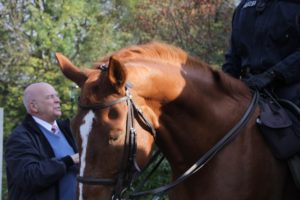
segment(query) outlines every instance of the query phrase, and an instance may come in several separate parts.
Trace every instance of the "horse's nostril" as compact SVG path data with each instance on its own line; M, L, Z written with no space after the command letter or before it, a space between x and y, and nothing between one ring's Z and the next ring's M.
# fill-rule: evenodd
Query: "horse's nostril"
M109 140L115 141L118 140L119 136L110 136Z
M122 131L113 131L115 132L111 132L109 136L109 140L113 142L117 141L120 137L122 135Z

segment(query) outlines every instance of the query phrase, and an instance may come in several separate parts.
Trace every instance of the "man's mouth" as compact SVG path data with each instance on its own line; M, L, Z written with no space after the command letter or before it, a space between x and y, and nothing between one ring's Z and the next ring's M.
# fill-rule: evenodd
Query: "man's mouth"
M54 109L60 111L62 109L59 107L57 107Z

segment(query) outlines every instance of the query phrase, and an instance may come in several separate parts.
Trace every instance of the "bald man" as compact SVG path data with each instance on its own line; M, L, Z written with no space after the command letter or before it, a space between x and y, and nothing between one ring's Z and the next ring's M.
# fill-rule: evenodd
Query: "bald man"
M64 121L57 120L61 115L60 99L55 89L50 84L41 82L29 85L24 91L23 102L27 112L26 116L22 123L14 129L8 139L5 150L5 158L7 166L7 174L8 192L9 200L71 200L76 199L76 177L78 170L79 157L77 151L74 139L70 130L68 120Z

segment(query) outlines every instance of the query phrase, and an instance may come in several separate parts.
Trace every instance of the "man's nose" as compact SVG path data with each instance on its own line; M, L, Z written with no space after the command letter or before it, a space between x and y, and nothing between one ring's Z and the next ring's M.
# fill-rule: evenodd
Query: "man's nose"
M60 96L55 96L55 100L54 98L55 102L59 102L60 104L61 101L59 97Z

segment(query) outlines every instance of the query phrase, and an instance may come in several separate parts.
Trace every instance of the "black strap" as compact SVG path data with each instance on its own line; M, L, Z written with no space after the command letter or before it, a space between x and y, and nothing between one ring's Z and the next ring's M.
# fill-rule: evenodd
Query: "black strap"
M121 197L123 192L124 192L131 183L135 174L140 171L139 167L136 164L136 132L134 126L134 108L132 104L132 101L131 96L128 89L126 88L127 105L128 111L127 113L126 128L125 142L124 147L123 158L120 165L119 173L117 178L117 182L113 192L113 196L117 199Z
M143 178L139 184L135 187L135 191L139 191L143 188L145 184L150 178L158 168L162 162L165 158L161 152L159 151L161 150L157 150L153 155L145 168L141 171L139 175L144 174L145 171L149 169L149 171L150 170ZM149 166L153 166L151 170L149 168L151 167ZM160 155L160 159L159 157Z
M130 97L126 96L124 96L120 98L113 101L107 102L109 103L103 102L92 104L88 104L90 105L80 103L80 99L78 99L78 106L81 108L86 109L90 109L97 110L106 108L119 103L123 101L129 100L127 99Z
M77 181L84 184L93 185L105 185L110 186L108 185L113 185L117 182L115 180L111 179L97 178L91 177L87 177L77 176Z

